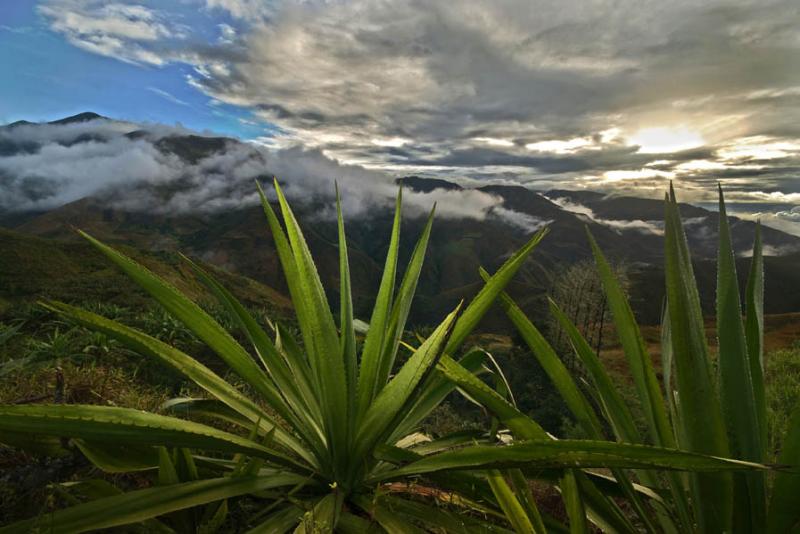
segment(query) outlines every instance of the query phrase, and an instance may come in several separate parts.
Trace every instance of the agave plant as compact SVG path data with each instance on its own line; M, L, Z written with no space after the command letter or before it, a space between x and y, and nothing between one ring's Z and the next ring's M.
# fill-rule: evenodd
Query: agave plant
M591 380L587 395L569 374L551 345L506 294L501 295L502 306L554 383L583 431L592 438L604 440L607 428L618 442L658 445L722 457L730 456L760 463L768 461L763 372L763 262L759 226L756 230L750 271L745 294L745 314L743 318L731 237L721 187L719 194L719 245L716 310L718 354L715 366L709 350L690 256L673 188L666 197L665 233L666 306L662 324L662 385L659 381L625 293L590 233L589 240L646 423L646 433L640 433L632 414L599 358L578 329L552 299L550 311L567 334L577 357L581 360ZM742 475L727 472L656 475L644 470L629 471L614 469L613 478L628 499L635 514L635 523L628 522L627 531L644 529L651 532L789 532L800 528L800 475L790 470L777 474L770 500L766 472L752 471ZM796 466L800 461L800 406L796 408L778 463Z
M252 345L250 353L200 307L158 277L110 247L83 235L219 356L243 388L234 385L177 348L120 323L62 303L50 302L46 306L80 325L103 333L139 353L172 367L208 394L206 398L178 398L166 403L164 415L116 407L24 405L0 406L0 441L18 444L56 442L66 437L98 467L111 472L158 470L156 485L127 493L105 492L106 496L3 528L0 532L27 532L33 529L74 532L145 522L146 530L208 531L223 523L227 500L246 495L261 505L250 521L254 532L389 532L540 531L564 527L537 510L524 473L554 472L577 526L585 520L578 492L591 492L601 502L605 497L580 469L594 467L712 471L760 468L755 464L662 448L597 441L554 441L532 421L503 411L502 398L477 378L485 353L472 349L455 361L465 340L546 232L537 233L495 273L464 310L455 309L415 348L400 342L430 238L433 211L414 249L402 280L396 285L402 194L398 196L386 264L364 340L357 337L351 299L347 246L341 210L337 208L340 264L340 307L337 325L296 218L276 181L275 188L284 226L260 189L262 203L294 305L300 334L297 340L279 323L266 332L234 297L198 265L186 260L227 311ZM519 437L514 444L499 447L483 434L463 433L432 440L418 439L417 426L458 384L506 421ZM396 365L400 351L408 351L403 365Z

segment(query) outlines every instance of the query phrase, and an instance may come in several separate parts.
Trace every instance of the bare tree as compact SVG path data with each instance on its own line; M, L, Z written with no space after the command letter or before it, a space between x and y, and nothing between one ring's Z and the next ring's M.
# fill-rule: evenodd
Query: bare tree
M608 342L607 329L608 308L605 295L594 263L590 261L581 261L570 266L554 278L551 295L553 299L576 326L599 355L603 347L604 341ZM556 320L552 317L549 326L554 346L572 372L582 374L582 370L575 357L567 336ZM629 286L628 268L623 264L616 264L611 267L625 291Z

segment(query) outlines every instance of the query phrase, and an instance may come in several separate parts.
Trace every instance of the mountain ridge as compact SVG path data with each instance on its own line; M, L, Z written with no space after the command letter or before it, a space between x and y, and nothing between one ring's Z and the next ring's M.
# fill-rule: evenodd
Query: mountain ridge
M586 236L587 227L610 259L635 266L641 279L651 281L663 258L662 201L646 199L621 199L600 193L559 190L537 191L518 185L489 184L471 188L444 179L407 176L395 182L418 194L449 195L477 194L493 203L482 216L437 215L419 288L419 304L411 320L416 324L428 324L452 309L459 300L475 293L481 286L478 267L495 270L539 228L549 224L550 232L508 290L522 302L525 311L535 316L544 314L543 298L552 281L565 266L591 257ZM7 210L0 214L0 226L28 235L70 243L78 239L71 228L78 227L104 241L143 250L167 253L182 252L285 293L286 289L272 241L260 207L250 202L212 211L155 211L117 206L101 194L86 196L53 208L26 214ZM217 172L231 151L262 174L261 181L271 175L268 162L242 142L232 138L196 135L173 130L159 134L135 125L123 134L170 157L191 163L192 172ZM392 219L390 209L369 209L346 219L356 310L369 310L381 275ZM284 179L295 212L319 266L323 283L334 303L338 297L338 263L336 226L323 200L313 195L299 196L291 179ZM712 261L716 254L716 213L705 209L681 203L691 249L697 262ZM125 184L128 198L144 192L158 198L185 194L196 183L188 179L162 183ZM405 214L401 236L401 263L407 259L426 220L422 212L414 211ZM751 248L755 223L731 217L736 250L741 256ZM775 250L800 248L800 238L765 227L764 242ZM644 286L639 291L649 322L658 322L660 297ZM225 177L220 184L237 195L249 190L252 198L254 186ZM800 311L800 299L789 291L775 308L782 311ZM782 268L780 284L800 284L800 276ZM795 259L790 254L787 260L769 260L776 264Z

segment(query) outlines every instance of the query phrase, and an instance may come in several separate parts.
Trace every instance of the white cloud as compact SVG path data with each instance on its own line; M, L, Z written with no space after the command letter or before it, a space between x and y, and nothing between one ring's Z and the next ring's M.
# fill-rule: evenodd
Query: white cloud
M225 11L235 18L250 21L261 21L267 18L272 11L271 3L260 0L206 0L206 7L211 10L221 10Z
M764 225L800 237L800 206L793 206L784 210L774 211L762 211L744 212L738 211L734 214L740 218L753 221L759 221ZM781 255L777 253L773 255Z
M189 106L189 103L176 97L170 93L156 87L148 86L146 89L173 103L178 104L184 106Z
M100 195L119 208L170 213L213 211L236 208L258 203L253 180L267 181L273 175L279 177L288 196L301 204L319 202L327 208L318 212L319 217L333 218L334 182L338 183L345 212L350 216L361 216L376 208L392 208L398 188L392 177L384 173L338 162L327 157L319 150L307 150L299 147L273 150L247 143L227 142L223 150L206 156L193 164L162 148L161 143L171 136L199 133L180 128L148 124L144 125L100 119L81 123L18 126L0 130L0 145L20 147L14 154L0 156L0 209L11 210L49 209L89 196ZM404 200L407 215L425 215L436 202L438 217L484 219L491 210L503 202L500 198L475 190L452 191L437 190L427 193L405 191ZM139 132L135 136L125 135L133 131Z
M177 27L172 27L162 19L160 13L145 6L95 0L51 0L37 7L40 14L47 19L52 30L62 34L74 45L94 53L112 57L128 62L161 65L168 61L163 56L145 45L162 40L180 37L181 33Z
M533 233L552 222L552 221L542 219L531 215L506 208L502 206L495 206L491 211L492 215L496 216L504 222L529 233Z
M690 195L699 197L718 180L742 194L754 189L800 191L797 169L800 164L800 112L796 72L800 72L800 15L793 0L681 0L673 2L610 1L450 0L376 2L369 0L206 0L197 16L209 17L194 39L184 39L192 31L178 23L197 4L84 0L46 0L39 9L51 28L85 50L131 62L156 65L179 61L190 67L186 82L218 102L251 108L256 116L273 124L279 133L265 143L275 147L304 146L339 161L391 172L432 173L543 184L570 182L620 190L637 186L646 194L662 190L665 178L679 178Z
M570 212L583 216L588 220L611 228L618 232L625 230L633 230L648 234L663 235L664 231L663 224L659 221L631 220L622 220L606 219L597 217L592 209L581 204L575 203L566 198L549 198L549 199L563 209Z

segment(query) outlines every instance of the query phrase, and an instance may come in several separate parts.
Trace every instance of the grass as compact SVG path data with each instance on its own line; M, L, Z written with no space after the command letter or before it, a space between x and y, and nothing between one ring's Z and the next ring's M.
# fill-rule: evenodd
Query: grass
M765 380L767 384L766 394L769 437L768 449L771 458L777 458L783 447L783 439L787 434L793 409L800 404L800 339L798 339L792 348L779 349L769 353L765 359Z

